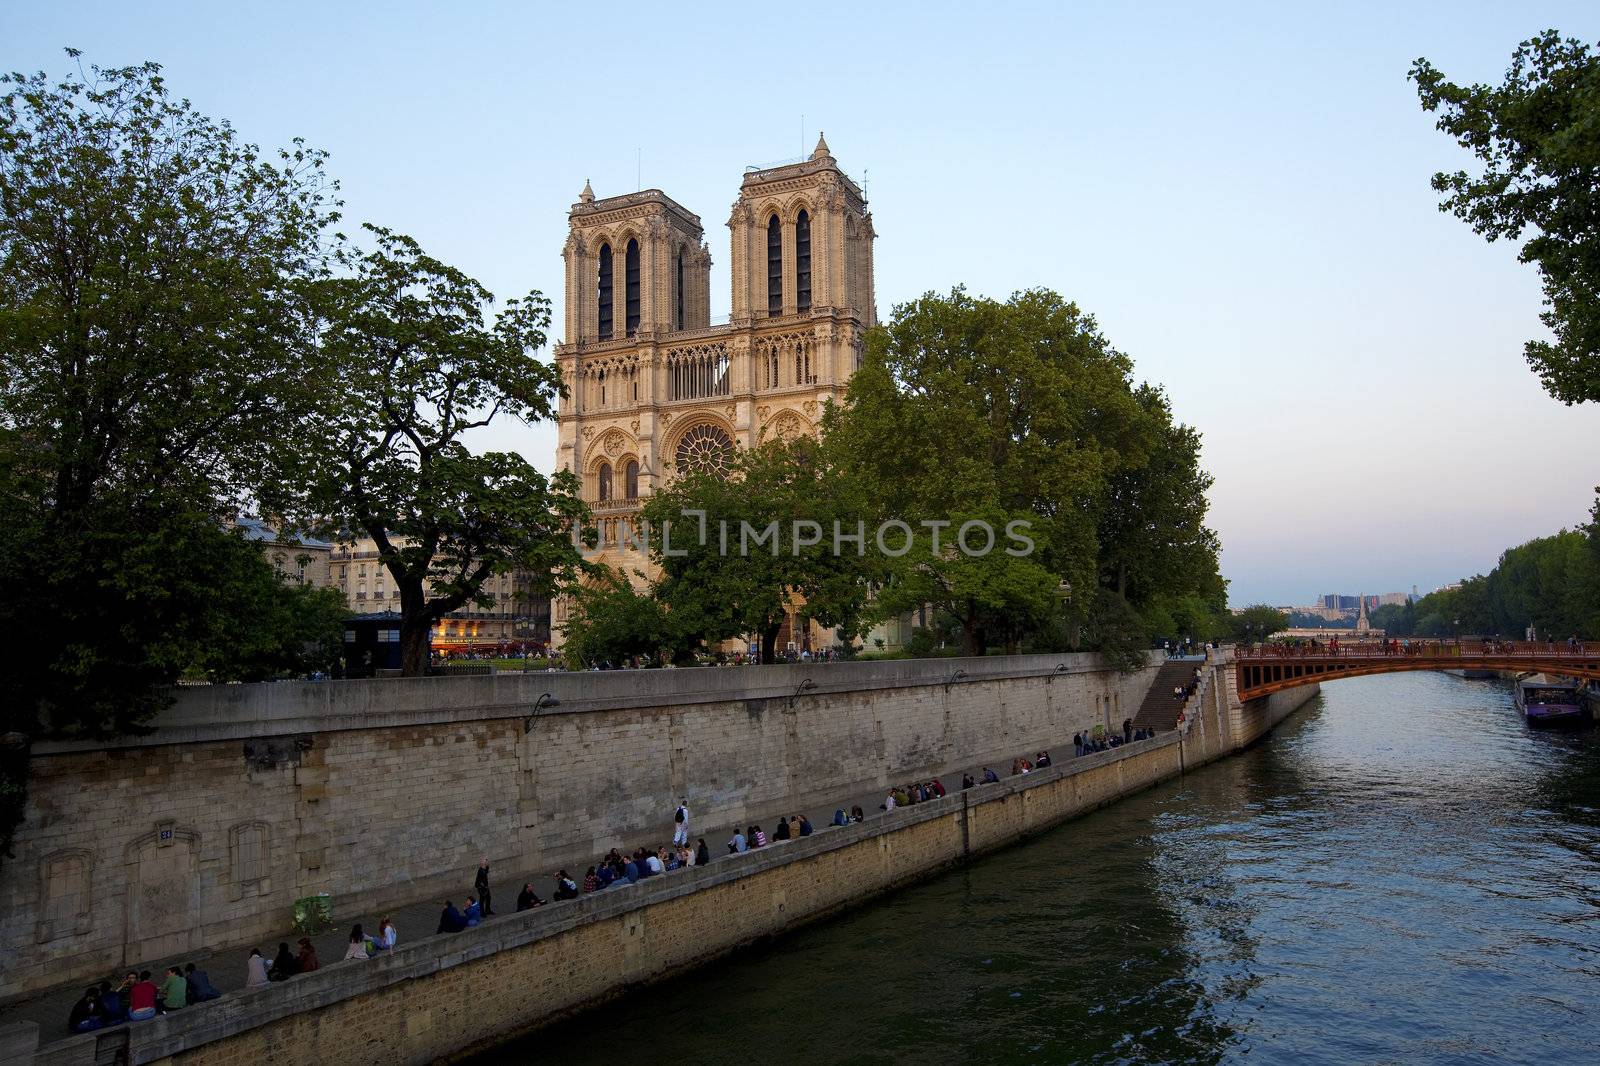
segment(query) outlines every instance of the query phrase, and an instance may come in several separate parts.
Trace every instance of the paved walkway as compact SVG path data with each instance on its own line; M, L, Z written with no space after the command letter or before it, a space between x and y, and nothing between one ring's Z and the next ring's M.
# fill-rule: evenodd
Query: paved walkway
M250 948L259 947L270 963L281 941L297 952L298 935L287 931L255 942L173 959L155 960L102 975L115 981L128 969L149 969L158 982L164 968L176 962L194 962L224 995L243 989ZM39 1025L41 1045L72 1035L65 1021L88 981L55 987L0 1009L0 1026L31 1020ZM551 902L554 891L555 870L506 877L504 867L491 870L491 891L495 914L487 922L515 911L516 898L525 882L531 881L540 897ZM396 926L400 944L435 935L443 898L434 896L385 912ZM869 818L882 817L883 792L831 802L826 808L794 809L791 814L805 814L819 833L825 830L839 806L847 812L858 803ZM348 945L348 924L311 938L322 966L358 966L362 962L342 960ZM703 835L715 863L729 859L727 844L735 829L730 825L709 829L694 821L691 809L691 847ZM361 921L365 933L374 935L383 914L339 917L338 922ZM472 893L476 867L462 871L461 888L452 895L459 901ZM963 770L940 777L948 793L959 791ZM1073 760L1071 742L1063 749L1050 749L1058 762ZM991 766L1002 779L1010 775L1010 760ZM637 839L631 842L617 841L619 851L646 845L646 841ZM670 844L673 825L665 825L659 845ZM568 873L581 884L587 864ZM775 822L762 819L759 823L770 838ZM981 783L982 765L965 770Z

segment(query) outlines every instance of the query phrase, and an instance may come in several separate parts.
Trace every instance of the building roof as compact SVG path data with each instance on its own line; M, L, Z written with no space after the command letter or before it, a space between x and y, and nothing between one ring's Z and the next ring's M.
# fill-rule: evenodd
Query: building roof
M332 543L296 534L286 537L281 536L279 531L275 530L263 520L249 516L240 516L235 521L234 525L243 531L246 539L266 544L292 544L297 546L320 550L331 550Z

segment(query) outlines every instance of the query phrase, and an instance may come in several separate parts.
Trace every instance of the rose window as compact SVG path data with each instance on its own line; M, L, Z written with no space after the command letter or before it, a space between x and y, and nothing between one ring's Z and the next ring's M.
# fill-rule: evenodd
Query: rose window
M729 436L718 426L711 424L701 424L693 427L679 440L675 455L677 470L682 476L694 473L708 473L725 477L731 469L734 446Z

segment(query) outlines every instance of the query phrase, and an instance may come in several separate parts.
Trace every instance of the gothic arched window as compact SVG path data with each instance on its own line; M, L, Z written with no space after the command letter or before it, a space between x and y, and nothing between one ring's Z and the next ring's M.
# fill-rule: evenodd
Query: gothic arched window
M610 463L602 463L599 470L598 479L598 502L608 502L612 496L613 471Z
M802 209L797 216L796 225L797 306L798 310L802 312L809 310L811 303L811 243L810 222L808 212Z
M625 466L625 497L635 500L639 495L639 463L631 460Z
M611 246L607 243L601 246L598 257L598 335L600 340L610 340L613 334L613 258Z
M695 473L708 473L725 477L731 467L734 448L733 442L726 432L714 424L702 423L691 428L678 442L675 453L677 469L680 475Z
M638 241L630 239L626 248L625 265L625 311L626 317L625 328L627 337L636 335L640 321L640 255Z
M685 272L683 251L681 248L677 254L675 263L676 285L676 304L675 313L676 329L682 331L685 327Z
M770 219L767 229L768 273L768 307L769 317L781 316L783 299L782 286L782 243L781 224L778 217L775 213Z

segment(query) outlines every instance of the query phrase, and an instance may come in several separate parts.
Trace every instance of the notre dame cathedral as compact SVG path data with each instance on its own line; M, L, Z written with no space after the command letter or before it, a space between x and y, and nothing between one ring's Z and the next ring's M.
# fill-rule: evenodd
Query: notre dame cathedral
M872 222L861 189L842 171L821 137L809 159L746 173L730 217L731 313L725 324L710 321L710 258L700 218L657 189L598 199L587 183L569 214L569 235L564 248L566 297L565 338L554 351L568 391L559 416L557 467L577 473L602 533L602 543L589 557L629 573L652 569L642 552L620 544L618 526L636 513L642 499L682 470L724 467L734 449L777 437L814 433L824 403L840 399L862 356L864 331L875 323ZM809 645L814 634L791 619L778 644ZM566 612L558 602L553 620L558 634Z

